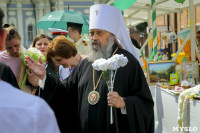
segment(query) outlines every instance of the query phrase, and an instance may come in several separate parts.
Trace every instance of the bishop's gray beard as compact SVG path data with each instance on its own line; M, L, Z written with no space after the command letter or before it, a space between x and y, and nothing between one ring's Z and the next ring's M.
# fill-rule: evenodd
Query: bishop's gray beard
M97 41L93 41L98 44L98 47L97 47L91 43L89 46L90 46L90 51L89 55L88 60L93 62L98 59L102 58L107 59L111 56L112 52L112 47L114 43L114 37L112 37L110 36L107 41L107 45L105 47L99 42Z

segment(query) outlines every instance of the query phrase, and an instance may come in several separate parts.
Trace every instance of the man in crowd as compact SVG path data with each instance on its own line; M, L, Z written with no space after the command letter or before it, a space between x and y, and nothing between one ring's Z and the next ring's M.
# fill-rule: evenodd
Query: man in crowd
M44 65L40 59L40 63L35 62L32 58L26 57L27 66L40 78L39 86L44 89L44 94L51 94L50 104L56 114L62 114L63 117L57 117L58 121L66 122L65 124L59 123L62 132L66 132L72 127L80 133L103 133L107 132L114 133L154 133L154 113L153 109L154 103L147 83L142 69L139 63L127 29L125 25L121 11L115 7L101 4L91 6L90 11L90 30L91 52L88 58L82 61L81 65L78 65L69 77L61 82L47 74L46 74ZM115 78L114 87L113 92L109 92L106 82L102 77L102 71L97 71L92 67L92 63L96 60L102 58L108 59L110 57L115 54L123 54L128 60L127 65L118 69ZM114 123L110 124L110 107L113 107ZM120 43L117 41L120 40Z
M200 52L200 29L198 32L197 30L196 36L198 49Z
M1 126L0 131L2 133L13 133L11 132L18 133L60 133L54 113L50 107L48 106L46 102L38 97L25 93L17 89L6 82L0 79L0 110L1 114L0 125ZM0 47L3 47L5 44L7 34L5 29L2 28L2 23L4 15L3 11L4 10L0 9ZM4 70L0 64L0 75L2 74Z
M67 27L69 34L68 32L68 36L71 37L69 38L73 40L75 44L79 54L88 55L89 49L89 47L86 41L83 39L82 34L81 36L83 24L68 22L67 23Z
M137 53L139 60L138 60L142 68L143 67L144 67L143 57L140 51L140 47L141 48L137 40L132 37L131 40L134 46L135 46L135 50Z

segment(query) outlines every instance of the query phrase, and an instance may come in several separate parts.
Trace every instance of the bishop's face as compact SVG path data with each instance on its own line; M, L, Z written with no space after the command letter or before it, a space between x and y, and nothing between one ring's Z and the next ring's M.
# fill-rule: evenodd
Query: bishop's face
M105 47L107 46L107 42L109 37L110 37L110 33L108 31L96 29L92 29L91 31L90 29L90 38L92 46L94 49L96 47L97 48L102 46Z
M112 46L114 43L114 34L113 36L110 32L103 30L97 29L94 29L90 30L90 46L92 49L90 53L89 58L90 61L94 61L101 58L105 58L106 59L110 57L112 50Z

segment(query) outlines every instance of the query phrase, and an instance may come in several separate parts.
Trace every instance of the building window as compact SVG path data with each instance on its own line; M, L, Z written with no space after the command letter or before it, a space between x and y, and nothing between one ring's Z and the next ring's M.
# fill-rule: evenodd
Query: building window
M28 27L28 41L33 41L33 27L34 26L30 25Z

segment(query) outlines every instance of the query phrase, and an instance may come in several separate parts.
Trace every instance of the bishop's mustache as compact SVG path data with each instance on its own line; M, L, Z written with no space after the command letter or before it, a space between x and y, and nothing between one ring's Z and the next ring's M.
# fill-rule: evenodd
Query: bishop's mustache
M101 42L97 41L98 40L93 40L92 43L92 45L97 45L101 46Z

